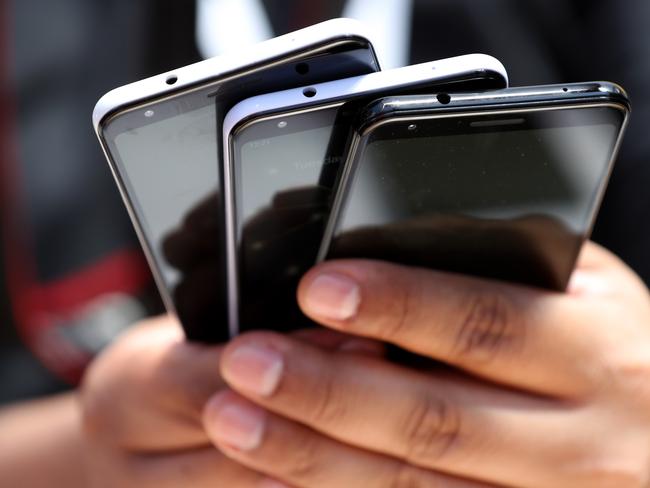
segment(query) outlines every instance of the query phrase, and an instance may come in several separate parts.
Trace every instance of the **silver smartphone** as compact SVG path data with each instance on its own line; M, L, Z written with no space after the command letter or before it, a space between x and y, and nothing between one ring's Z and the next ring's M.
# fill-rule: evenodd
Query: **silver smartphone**
M453 90L497 89L507 86L507 73L502 64L490 55L473 54L346 79L253 97L233 107L224 121L223 138L226 143L224 156L227 227L230 329L232 335L255 328L289 329L309 325L296 304L295 294L298 281L304 272L315 263L352 120L357 116L357 110L379 94L422 93L440 89Z
M218 57L113 90L100 99L93 114L94 126L142 244L167 309L178 316L189 339L215 343L228 337L224 230L221 122L228 109L239 101L256 94L379 71L380 66L369 36L360 23L349 19L335 19L254 46L231 56Z
M513 282L559 291L565 290L582 244L590 234L626 125L631 106L623 89L612 83L596 82L516 88L477 94L440 93L436 95L381 98L364 108L357 120L339 188L318 259L357 258L377 259Z

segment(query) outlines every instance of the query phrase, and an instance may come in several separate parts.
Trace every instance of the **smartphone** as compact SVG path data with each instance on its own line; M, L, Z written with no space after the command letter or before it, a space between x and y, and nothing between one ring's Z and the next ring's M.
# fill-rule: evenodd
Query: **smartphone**
M355 124L340 184L318 259L369 258L512 282L558 291L565 290L583 243L590 234L627 123L630 105L623 88L611 83L597 82L509 89L477 94L440 93L436 95L392 97L376 100L362 110Z
M310 325L297 306L295 294L299 279L316 261L351 123L358 110L378 95L427 92L433 90L485 90L507 87L507 71L497 59L483 54L473 54L340 80L252 97L233 107L227 115L223 126L226 210L227 224L230 330L231 335L254 328L270 328L283 331Z
M217 342L228 338L225 245L224 241L223 190L221 124L228 109L241 100L256 94L379 71L380 66L369 36L360 23L349 19L335 19L271 40L229 56L218 57L113 90L99 100L93 114L94 126L145 252L167 309L178 316L188 339L205 342Z

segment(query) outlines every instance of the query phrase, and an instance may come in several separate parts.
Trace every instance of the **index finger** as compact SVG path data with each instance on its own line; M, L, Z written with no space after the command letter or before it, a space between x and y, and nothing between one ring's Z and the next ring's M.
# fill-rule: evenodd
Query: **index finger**
M592 385L602 372L593 368L599 361L591 361L601 350L593 325L599 320L601 311L587 305L578 297L458 275L371 261L351 260L325 263L307 273L299 288L298 295L302 310L313 319L327 326L353 334L385 340L412 352L451 364L491 380L541 393L561 396L581 393Z

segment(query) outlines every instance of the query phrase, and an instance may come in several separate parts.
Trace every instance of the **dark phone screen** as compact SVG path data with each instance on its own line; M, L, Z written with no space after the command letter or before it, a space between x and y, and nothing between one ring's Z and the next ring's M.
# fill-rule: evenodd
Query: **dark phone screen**
M424 120L394 121L373 130L355 160L327 258L360 257L378 259L517 282L559 290L565 288L583 240L590 231L594 214L610 170L610 165L624 120L623 109L601 106L483 115L466 115Z
M225 230L222 206L222 156L221 125L226 112L238 101L265 91L272 91L369 73L378 69L372 48L357 41L348 41L329 52L282 64L264 71L242 76L136 110L124 113L110 120L103 129L103 136L109 147L111 156L161 278L163 290L172 301L189 339L211 342L226 340L228 336L225 251Z
M263 327L284 331L311 325L296 304L296 289L301 276L315 264L330 212L333 195L353 120L368 101L369 94L336 106L311 107L308 111L284 113L269 117L262 117L234 132L231 145L235 200L239 286L239 331ZM503 87L506 81L497 74L473 73L448 79L433 78L425 82L393 89L386 93L422 93L433 90L477 90Z
M298 309L295 296L299 279L315 262L329 212L332 192L349 134L350 123L356 112L354 103L283 117L277 117L251 126L236 137L233 146L235 157L235 202L238 239L239 301L239 327L241 331L260 327L286 330L309 326L309 322Z

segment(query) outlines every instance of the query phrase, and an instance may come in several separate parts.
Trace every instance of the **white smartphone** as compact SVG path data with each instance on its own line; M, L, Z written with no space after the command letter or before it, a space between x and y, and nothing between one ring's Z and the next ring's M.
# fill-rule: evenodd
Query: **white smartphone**
M380 66L369 36L361 24L351 19L335 19L271 40L229 56L218 57L112 90L98 101L93 114L94 126L145 252L167 309L178 316L188 339L210 343L228 338L227 322L226 273L222 192L222 160L221 122L227 110L237 102L255 94L379 71ZM196 233L202 233L201 242L197 242Z
M229 320L230 332L233 336L242 331L260 327L284 330L308 325L296 305L295 292L299 277L315 263L340 165L353 121L361 107L379 94L425 93L432 90L482 90L504 88L508 82L506 70L496 58L480 54L471 54L377 73L253 97L234 106L226 116L223 127L225 176L224 183L227 225Z

